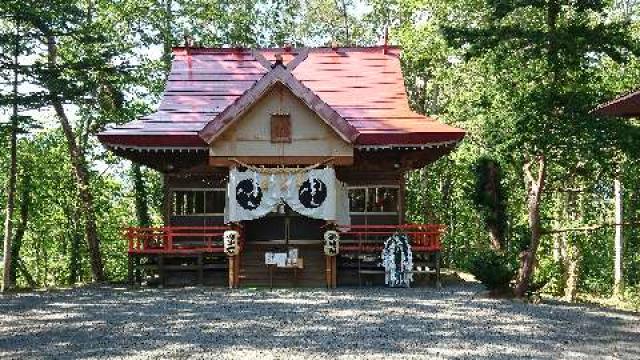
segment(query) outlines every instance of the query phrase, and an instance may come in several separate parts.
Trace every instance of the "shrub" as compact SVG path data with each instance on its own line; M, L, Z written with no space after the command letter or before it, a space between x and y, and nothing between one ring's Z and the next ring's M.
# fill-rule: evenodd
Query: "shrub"
M560 296L564 295L565 286L565 282L563 278L563 270L561 264L553 259L552 257L541 257L537 265L533 278L533 284L535 284L544 292L556 296Z
M630 308L634 309L636 312L640 310L640 285L635 285L637 286L630 286L625 289L624 297Z
M515 277L517 269L515 262L509 255L492 251L485 250L477 253L471 261L471 272L480 282L486 286L488 290L495 292L508 290L511 280Z

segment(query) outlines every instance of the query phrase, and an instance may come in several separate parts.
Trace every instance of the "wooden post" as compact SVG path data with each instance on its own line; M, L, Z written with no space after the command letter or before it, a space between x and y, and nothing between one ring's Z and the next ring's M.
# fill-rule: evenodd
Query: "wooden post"
M129 255L128 253L128 284L131 286L135 285L134 284L134 265L135 267L134 260L134 255L130 253Z
M163 199L163 219L165 227L170 225L171 203L171 194L169 186L169 176L164 172L162 177Z
M197 268L198 276L198 284L202 286L204 277L203 270L204 265L203 258L203 254L201 251L198 255L197 259L197 263L198 269Z
M623 219L622 187L619 179L614 179L615 207L615 238L614 245L615 249L614 272L614 297L621 297L623 289L623 226L622 228Z
M403 170L401 178L399 182L398 203L399 219L398 217L399 224L404 224L405 220L406 202L406 179L407 173Z
M331 256L325 255L325 276L326 284L328 289L332 289L336 288L337 279L336 268L336 262L337 264L336 256Z
M238 256L235 256L235 269L234 280L235 288L239 288L240 283L239 276L240 276L241 260L240 255L236 255Z
M238 288L239 286L240 261L240 255L233 256L228 256L229 261L228 265L229 271L229 288Z
M134 273L135 283L140 285L142 284L143 274L143 270L141 256L137 253L134 257Z
M235 288L235 262L236 256L229 256L228 259L228 280L229 288L231 289Z
M325 255L325 279L327 288L330 289L331 287L331 257L327 255Z
M436 288L440 289L441 287L441 280L440 276L441 276L440 262L441 258L441 254L440 250L437 250L435 254L435 260L436 280Z
M162 286L165 287L167 282L166 279L166 272L164 266L164 261L165 259L163 254L160 254L158 258L158 267L161 283Z
M331 276L332 274L331 283L331 288L334 289L337 287L337 256L332 256L331 259Z

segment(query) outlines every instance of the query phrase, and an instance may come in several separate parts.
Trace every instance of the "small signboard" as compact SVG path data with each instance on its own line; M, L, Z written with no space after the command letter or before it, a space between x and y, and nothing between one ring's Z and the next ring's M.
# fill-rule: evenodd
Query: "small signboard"
M291 248L286 252L265 252L265 265L273 265L284 268L301 267L302 263L302 259L298 257L299 253L298 248Z

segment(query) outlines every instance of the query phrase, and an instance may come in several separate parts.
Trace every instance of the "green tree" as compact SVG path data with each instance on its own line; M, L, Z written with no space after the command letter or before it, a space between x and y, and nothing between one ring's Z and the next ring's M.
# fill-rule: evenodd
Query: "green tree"
M606 4L601 1L497 1L489 0L463 13L452 26L444 27L445 33L452 44L465 50L466 56L486 58L492 68L492 75L498 78L498 90L491 101L501 101L493 109L501 122L495 130L497 139L496 148L504 151L501 156L510 157L512 162L521 163L527 195L527 211L530 241L521 253L521 264L515 292L520 297L528 290L535 265L537 252L542 234L541 213L542 200L549 181L560 181L567 173L574 177L596 162L604 163L611 156L613 149L625 148L618 136L621 127L599 121L588 114L598 98L593 79L598 77L597 67L592 65L604 56L619 62L628 57L629 51L636 51L636 46L627 29L628 22L606 20ZM586 166L581 164L586 155L596 161ZM472 27L462 24L466 22L478 24ZM603 143L613 144L602 148Z

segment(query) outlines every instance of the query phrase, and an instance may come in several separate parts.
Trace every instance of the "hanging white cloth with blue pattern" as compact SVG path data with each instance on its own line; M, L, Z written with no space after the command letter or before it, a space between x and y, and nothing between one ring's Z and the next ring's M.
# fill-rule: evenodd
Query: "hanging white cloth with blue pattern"
M291 171L284 170L280 173L268 173L262 174L258 171L250 170L240 172L235 168L230 169L225 216L226 223L260 218L275 210L279 203L285 203L298 213L313 218L335 222L341 225L349 225L349 211L348 196L346 186L337 180L334 168L316 169L301 172L291 168Z

